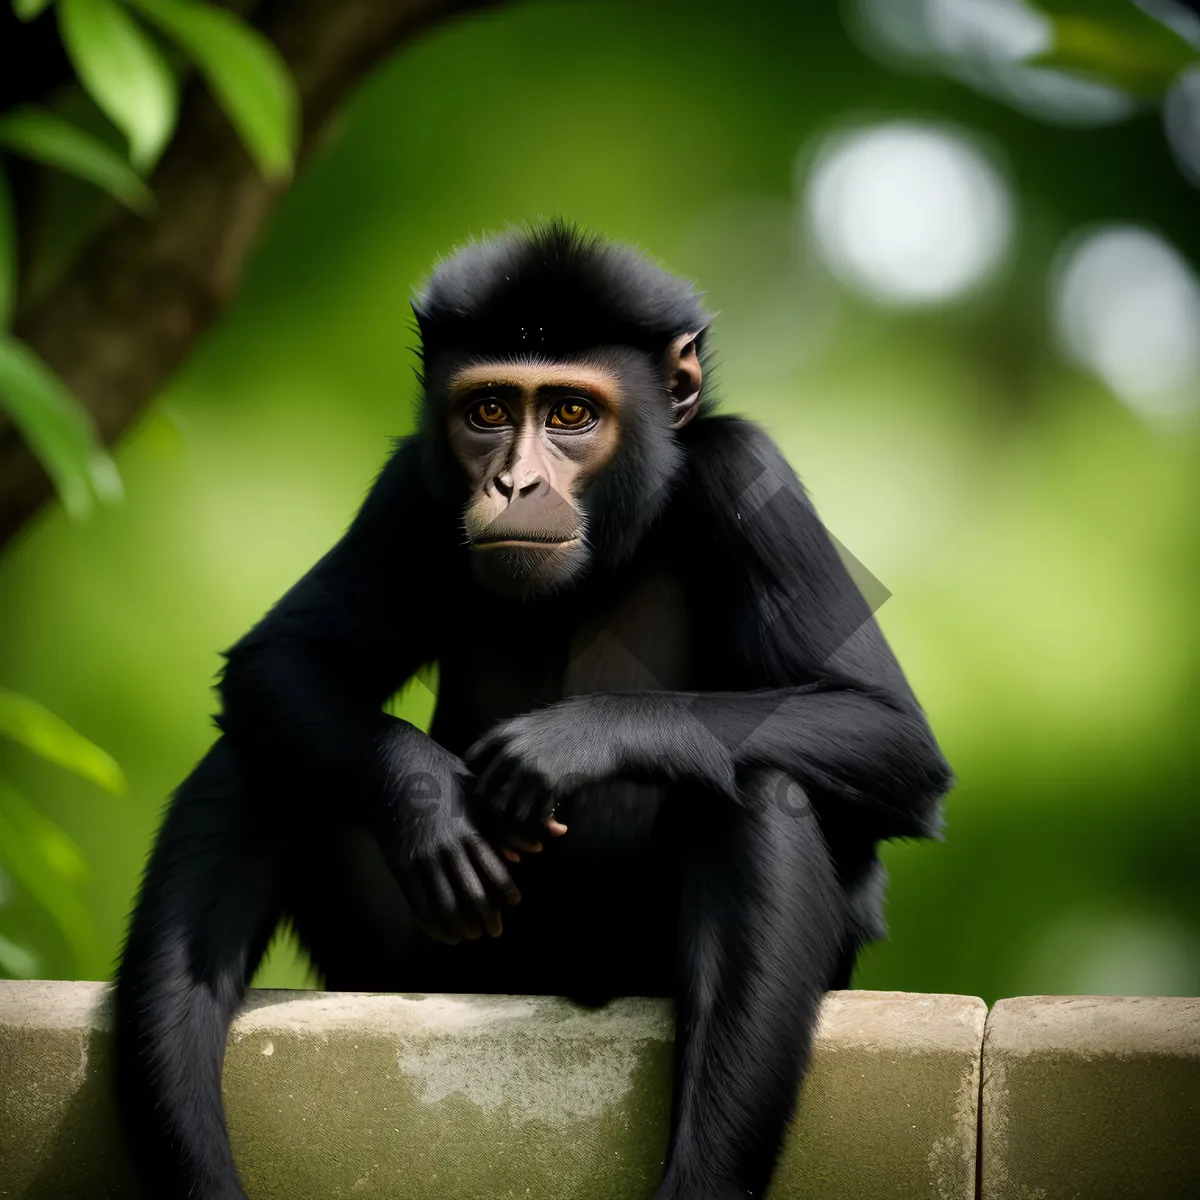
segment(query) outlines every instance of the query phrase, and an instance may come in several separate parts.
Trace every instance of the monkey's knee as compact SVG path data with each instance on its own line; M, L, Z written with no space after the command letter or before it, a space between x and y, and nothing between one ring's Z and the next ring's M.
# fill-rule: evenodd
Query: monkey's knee
M784 909L804 911L806 921L839 937L847 922L846 899L839 882L836 865L822 831L818 817L804 788L792 777L777 769L763 768L748 772L739 780L739 802L732 815L730 834L740 866L756 881L758 889Z
M776 768L758 768L739 775L739 814L743 822L803 854L807 858L831 863L831 858L814 808L805 789L791 776Z

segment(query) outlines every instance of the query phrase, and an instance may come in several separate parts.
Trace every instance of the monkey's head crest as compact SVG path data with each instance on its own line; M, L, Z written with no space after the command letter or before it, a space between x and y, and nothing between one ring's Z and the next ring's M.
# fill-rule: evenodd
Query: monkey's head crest
M573 358L598 346L626 346L657 353L682 332L700 333L711 321L693 284L671 274L633 248L606 240L559 219L512 229L466 245L439 263L412 302L426 360L438 349L451 348L487 355L538 355L550 358Z

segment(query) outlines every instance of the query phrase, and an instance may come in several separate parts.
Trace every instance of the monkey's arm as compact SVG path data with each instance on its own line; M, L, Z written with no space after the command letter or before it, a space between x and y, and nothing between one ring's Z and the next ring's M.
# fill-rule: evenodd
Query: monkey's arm
M252 772L288 787L300 811L336 803L371 830L416 915L433 935L446 940L500 933L499 905L520 899L506 869L468 819L461 795L465 770L460 760L411 724L382 712L384 700L435 653L442 587L450 572L445 554L458 540L452 518L435 506L422 483L419 441L411 438L396 450L343 539L229 652L219 688L223 709L218 721L230 745Z
M737 690L694 693L669 692L613 693L576 697L500 725L470 751L466 761L481 774L478 789L493 807L521 825L582 783L610 776L692 781L735 798L737 773L752 767L778 768L826 804L842 805L846 816L872 838L936 835L939 826L938 803L953 778L903 674L795 474L766 435L745 421L709 418L689 452L688 520L704 553L702 609L706 626L728 639L722 650Z
M894 709L887 699L853 689L795 688L733 693L613 693L579 696L496 725L467 755L468 765L479 773L477 796L503 821L519 829L538 825L564 796L607 777L694 783L737 800L739 773L750 768L775 768L796 781L817 801L843 805L843 816L871 838L936 836L939 828L938 802L951 783L951 774L921 714ZM579 737L582 729L595 729L595 737Z
M301 771L359 772L373 759L381 740L396 732L396 722L382 712L382 703L433 654L431 634L436 604L431 605L424 580L439 578L432 540L423 535L429 523L422 509L418 443L410 439L393 454L345 535L227 654L218 690L223 704L219 724L234 746L253 756L270 755Z
M737 693L711 693L673 702L714 734L737 770L758 766L777 767L875 838L936 835L940 827L939 800L952 784L952 774L895 657L798 478L771 439L755 425L735 418L708 422L689 461L693 465L692 494L699 508L698 524L710 530L724 578L736 581L721 597L731 633L729 651L741 687Z

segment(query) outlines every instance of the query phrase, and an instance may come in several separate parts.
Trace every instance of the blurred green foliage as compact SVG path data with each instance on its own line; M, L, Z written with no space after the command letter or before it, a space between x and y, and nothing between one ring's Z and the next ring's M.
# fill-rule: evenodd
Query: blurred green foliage
M76 843L9 784L0 779L0 881L0 904L7 898L9 877L16 880L26 894L52 919L67 949L80 961L93 951L96 934L78 887L87 877L85 859ZM124 776L112 758L32 699L0 688L0 733L26 750L115 794L124 791ZM0 971L23 978L38 974L42 960L31 948L0 936Z
M1037 64L1080 72L1116 85L1138 95L1159 98L1181 71L1200 62L1200 52L1172 28L1128 0L1039 0L1037 7L1052 17L1054 46L1030 60Z
M139 213L153 210L153 194L141 176L154 166L175 129L181 82L154 37L134 12L167 37L202 74L264 176L290 175L297 138L298 116L294 84L275 45L231 13L201 0L57 0L55 9L64 46L85 93L127 141L125 154L64 116L29 104L0 115L0 402L45 467L70 515L79 518L89 515L96 501L115 501L122 493L116 467L97 437L90 415L32 349L5 332L15 310L18 264L15 218L3 161L6 153L28 158L84 180ZM50 4L36 0L13 0L13 12L25 22L39 17Z
M129 501L79 529L53 510L0 563L0 678L42 701L108 749L129 772L128 800L99 806L90 790L30 756L0 749L0 772L73 838L92 869L78 885L96 934L75 956L54 920L18 888L0 906L0 938L43 948L47 975L108 977L163 801L208 745L217 657L340 535L388 450L388 437L411 429L416 391L408 295L437 256L469 235L539 215L561 214L647 249L709 290L724 406L764 422L805 479L832 532L894 593L879 615L959 775L943 843L890 845L892 939L866 954L859 985L997 996L1041 992L1184 992L1200 990L1200 813L1193 798L1200 664L1194 597L1200 578L1197 428L1150 423L1063 359L1048 322L1050 263L1066 240L1101 221L1153 228L1194 264L1200 259L1197 199L1171 161L1153 108L1105 128L1046 125L935 74L887 70L852 43L834 6L756 2L624 3L527 4L447 25L386 64L352 104L322 153L279 209L235 307L117 454ZM838 286L813 257L801 219L808 166L825 134L889 116L942 122L978 138L1008 183L1017 235L998 276L958 305L917 311L878 308ZM283 940L258 982L300 983L305 967ZM414 680L398 711L427 721L432 694Z
M133 210L145 214L153 209L153 193L140 176L154 166L174 131L178 112L179 79L151 36L120 0L58 0L56 7L63 44L85 91L128 141L128 160L102 140L57 113L26 104L0 115L0 402L52 478L66 513L76 519L89 516L96 501L118 500L123 493L116 465L99 440L90 415L33 349L6 331L15 313L19 273L16 215L4 166L3 153L19 155L85 180ZM264 175L290 174L297 131L295 88L275 46L229 12L190 0L129 0L129 4L183 49L187 59L201 71ZM78 964L95 950L95 933L76 887L87 875L78 848L54 823L37 813L15 789L0 779L0 860L52 922ZM112 759L31 699L0 690L0 730L43 757L112 790L121 790L121 774ZM25 946L0 936L0 970L27 977L39 971L40 957ZM35 20L49 5L38 0L12 0L19 20Z

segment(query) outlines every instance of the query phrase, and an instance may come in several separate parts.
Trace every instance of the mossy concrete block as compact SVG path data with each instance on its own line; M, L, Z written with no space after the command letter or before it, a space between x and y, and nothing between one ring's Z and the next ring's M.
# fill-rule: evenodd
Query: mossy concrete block
M111 1045L106 986L98 983L0 981L0 1197L20 1197L26 1200L72 1200L85 1197L107 1200L139 1195L129 1187L130 1167L119 1137L113 1109Z
M982 1194L985 1200L1193 1200L1200 1195L1200 999L1170 998L1046 996L1000 1000L990 1013L985 1034L982 1133Z
M859 991L830 993L823 1007L813 1059L770 1197L775 1200L963 1200L975 1196L976 1155L981 1046L987 1010L982 999L961 996Z
M671 1067L671 1015L662 1003L629 998L592 1012L555 998L259 993L234 1026L226 1067L225 1088L235 1155L253 1200L284 1200L306 1195L434 1200L545 1197L611 1198L649 1196L661 1170L668 1122Z
M593 1012L554 998L377 995L253 991L231 1034L225 1069L225 1093L234 1151L251 1196L258 1200L306 1197L417 1200L650 1197L662 1168L670 1109L672 1021L668 1003L630 998ZM810 1074L772 1196L776 1198L965 1198L973 1195L979 1058L985 1011L982 1001L961 997L847 991L827 998ZM112 1117L109 996L100 984L0 982L0 1196L63 1200L137 1196Z

